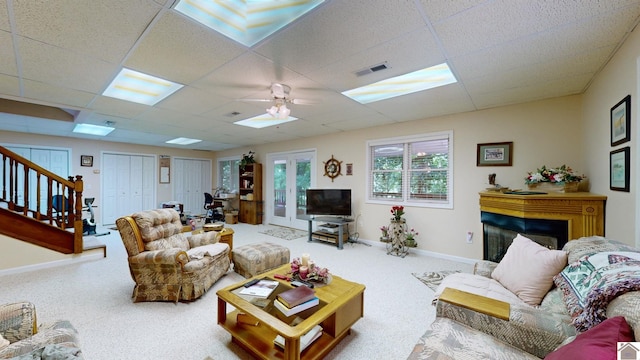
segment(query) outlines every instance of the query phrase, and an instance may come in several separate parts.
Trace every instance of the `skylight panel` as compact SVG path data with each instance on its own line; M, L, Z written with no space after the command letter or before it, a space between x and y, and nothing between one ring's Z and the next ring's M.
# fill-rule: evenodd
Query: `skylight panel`
M313 9L325 0L234 0L218 1L196 0L181 0L174 6L175 10L232 39L248 47L252 46L259 42Z
M111 132L116 129L112 127L103 126L88 124L80 123L82 124L76 124L73 130L74 133L78 133L91 135L102 136L106 136Z
M103 93L103 95L129 101L152 106L183 87L183 85L139 72L125 68L123 68Z
M342 92L342 94L362 104L365 104L408 94L446 85L457 82L447 63L443 63L438 65L384 80L361 87Z
M174 139L166 141L166 143L170 144L183 145L188 145L200 142L203 140L187 138L181 137L179 137Z
M263 128L280 124L292 121L298 120L298 118L290 116L284 119L275 118L269 114L265 113L265 114L242 120L235 122L233 124L255 128Z

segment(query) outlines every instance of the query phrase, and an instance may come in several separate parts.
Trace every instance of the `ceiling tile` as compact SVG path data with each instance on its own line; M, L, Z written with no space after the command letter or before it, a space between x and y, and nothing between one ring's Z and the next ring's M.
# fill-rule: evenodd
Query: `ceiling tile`
M16 64L16 60L13 45L13 40L11 34L8 32L0 31L0 58L2 58L2 61L0 61L0 73L3 74L15 76L19 76L18 75Z

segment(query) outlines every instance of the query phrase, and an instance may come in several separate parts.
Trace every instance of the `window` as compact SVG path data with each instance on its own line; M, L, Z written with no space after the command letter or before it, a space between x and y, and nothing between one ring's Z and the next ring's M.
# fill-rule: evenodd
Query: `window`
M240 157L235 157L233 158L223 158L218 160L218 187L222 187L228 191L232 191L237 194L239 190L239 169Z
M367 143L368 153L367 163L370 175L367 185L368 189L368 201L375 203L389 203L428 207L453 208L452 188L453 150L453 132L449 131L400 138L373 140Z

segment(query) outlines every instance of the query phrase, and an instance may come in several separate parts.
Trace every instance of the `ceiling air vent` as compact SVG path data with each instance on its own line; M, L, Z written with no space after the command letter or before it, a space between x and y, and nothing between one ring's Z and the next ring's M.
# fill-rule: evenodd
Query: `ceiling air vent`
M375 65L369 67L355 72L356 76L360 77L371 73L383 70L390 68L388 65L388 62L385 61L385 62Z
M229 113L224 115L224 116L229 117L234 117L241 114L241 113L237 111L234 111Z

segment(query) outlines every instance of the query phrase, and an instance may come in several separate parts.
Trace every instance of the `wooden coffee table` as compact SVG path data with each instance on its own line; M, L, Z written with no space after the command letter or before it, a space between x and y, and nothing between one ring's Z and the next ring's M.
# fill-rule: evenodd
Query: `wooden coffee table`
M289 317L285 316L273 306L273 301L278 293L293 287L286 281L280 279L280 284L267 300L255 305L250 297L238 294L248 280L230 286L218 291L218 323L232 335L232 341L245 349L256 357L262 359L322 359L351 331L351 327L359 318L363 317L364 285L348 281L334 275L330 284L314 288L320 301L319 305ZM323 328L323 334L300 353L300 338L318 324ZM276 280L273 274L285 274L291 267L287 264L274 270L256 276L255 278ZM247 315L257 321L258 325L237 322L238 313ZM286 340L284 349L277 346L273 342L278 334ZM301 322L294 326L289 324L296 317L303 318ZM227 314L227 304L232 305L235 309Z

